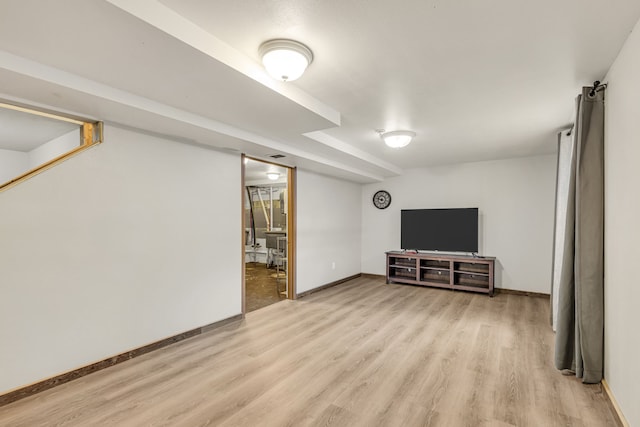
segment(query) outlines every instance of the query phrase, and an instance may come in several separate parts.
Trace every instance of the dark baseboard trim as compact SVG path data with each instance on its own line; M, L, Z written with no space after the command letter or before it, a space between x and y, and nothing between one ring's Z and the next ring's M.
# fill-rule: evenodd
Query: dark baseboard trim
M494 288L494 292L497 294L501 293L508 294L527 296L534 297L546 298L550 298L550 294L534 292L527 291L515 290L503 288Z
M386 281L386 277L385 275L381 275L368 273L361 273L361 277L371 279L381 279Z
M235 316L181 333L164 339L105 359L100 361L47 379L9 392L0 396L0 407L74 380L90 374L173 344L178 342L210 331L243 318L242 313ZM360 277L372 279L386 279L386 276L366 273L359 273L354 275L332 282L310 290L297 294L295 298L301 298L316 292L330 288ZM500 293L520 295L535 297L550 298L548 294L499 288L495 288L495 293ZM615 408L607 387L605 386L605 393ZM617 410L616 415L620 416Z
M301 298L328 288L333 287L346 282L363 276L362 272L354 275L332 282L304 292L296 294L296 298Z
M9 392L0 396L0 407L74 380L156 350L163 348L178 342L210 331L243 318L242 314L232 317L184 332L161 340L105 359L100 361L47 379Z

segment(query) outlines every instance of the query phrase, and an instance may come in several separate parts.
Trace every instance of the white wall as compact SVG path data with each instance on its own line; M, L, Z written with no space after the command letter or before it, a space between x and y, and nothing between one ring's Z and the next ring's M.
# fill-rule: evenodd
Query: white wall
M72 150L80 145L80 130L76 129L39 146L27 153L24 152L0 149L0 184L4 183L59 156Z
M360 215L361 211L360 194L361 185L301 170L297 171L297 292L301 293L361 272L360 241Z
M640 200L638 188L640 181L640 170L637 165L640 155L640 21L628 39L605 80L609 84L606 94L605 123L605 377L626 418L632 426L640 426L640 365L637 358L640 353L640 337L638 333L640 322L640 287L637 270L637 265L640 258L640 224L638 219L640 211Z
M27 153L12 150L0 149L0 184L3 184L29 170L29 157Z
M240 157L169 141L107 126L105 130L105 142L7 191L0 193L0 271L2 275L0 285L0 393L70 370L169 336L239 314L241 310L241 226Z
M37 147L29 152L29 169L32 169L68 152L80 146L81 141L80 138L80 129L76 129L71 131Z
M481 255L497 257L496 266L496 287L544 293L550 293L556 155L542 156L472 163L408 170L404 175L389 179L382 183L365 185L362 190L362 267L364 273L385 274L385 251L400 249L400 209L479 207L479 226L479 251ZM389 208L381 211L372 205L372 195L380 188L389 191L393 199Z

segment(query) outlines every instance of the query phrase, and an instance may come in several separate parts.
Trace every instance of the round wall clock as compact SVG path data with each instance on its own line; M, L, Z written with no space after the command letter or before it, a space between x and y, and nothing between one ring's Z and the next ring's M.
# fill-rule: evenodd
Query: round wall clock
M373 203L376 208L380 209L384 209L388 207L391 203L391 196L389 192L382 190L380 190L375 193L373 197Z

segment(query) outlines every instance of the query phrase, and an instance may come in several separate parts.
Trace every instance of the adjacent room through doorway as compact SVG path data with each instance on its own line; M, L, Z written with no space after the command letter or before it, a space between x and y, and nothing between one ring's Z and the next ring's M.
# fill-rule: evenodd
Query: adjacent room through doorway
M290 239L289 226L289 168L248 158L244 158L244 219L245 275L245 312L250 312L285 299L291 294L289 289L290 283L288 271Z

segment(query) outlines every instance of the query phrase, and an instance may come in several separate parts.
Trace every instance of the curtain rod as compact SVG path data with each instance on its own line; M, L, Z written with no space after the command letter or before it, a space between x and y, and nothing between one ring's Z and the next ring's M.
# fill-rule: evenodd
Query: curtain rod
M589 91L589 96L591 97L595 96L596 93L601 91L602 90L606 89L607 85L607 83L602 83L598 80L594 81L593 86L590 92ZM574 125L567 131L566 136L571 136L572 133L574 129Z
M601 84L602 83L598 80L596 80L595 82L594 80L593 86L590 92L589 91L589 96L591 97L595 96L596 92L606 89L607 85L607 83Z

